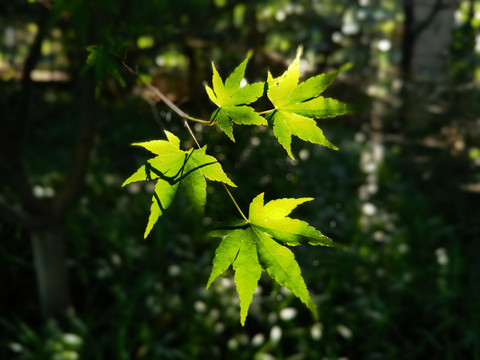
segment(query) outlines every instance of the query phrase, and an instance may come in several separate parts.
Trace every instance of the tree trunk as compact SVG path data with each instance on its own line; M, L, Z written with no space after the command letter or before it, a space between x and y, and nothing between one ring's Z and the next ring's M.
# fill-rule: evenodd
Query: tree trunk
M403 99L403 105L399 113L399 123L428 121L432 116L431 110L439 95L439 90L445 89L448 76L447 68L452 40L454 13L458 5L457 0L404 0L404 8L405 16L404 29L403 60L401 64L403 86L400 95ZM422 99L421 104L418 99Z
M416 39L413 48L411 63L411 75L413 79L423 81L433 81L437 82L445 79L447 63L452 36L454 13L458 5L456 0L415 0L413 13Z
M60 13L45 4L37 4L38 8L32 12L36 17L38 29L25 60L21 80L12 88L19 89L0 102L0 160L5 163L5 168L8 190L13 192L19 203L14 206L0 197L0 219L14 224L30 232L33 256L38 285L38 295L42 311L45 315L57 317L68 310L70 303L68 288L64 236L62 232L66 213L75 205L81 192L96 142L97 132L96 125L97 105L94 96L95 85L93 74L77 77L83 66L85 51L83 46L72 46L73 51L68 53L76 99L76 108L72 118L78 119L79 126L76 132L76 141L73 149L70 169L66 173L63 181L55 190L55 196L49 199L36 197L33 191L36 177L29 173L28 160L25 156L25 148L35 142L27 141L30 131L32 113L39 109L32 109L33 99L40 95L31 76L42 57L41 49L44 42L50 34L52 27L61 24L69 25L65 19L59 20ZM98 43L94 37L96 23L91 23L89 34L77 33L74 25L72 31L78 42L85 34L90 43Z
M57 316L67 309L70 303L69 300L65 251L65 244L60 229L50 229L42 231L36 231L32 232L31 237L34 262L36 273L39 298L42 311L47 316Z

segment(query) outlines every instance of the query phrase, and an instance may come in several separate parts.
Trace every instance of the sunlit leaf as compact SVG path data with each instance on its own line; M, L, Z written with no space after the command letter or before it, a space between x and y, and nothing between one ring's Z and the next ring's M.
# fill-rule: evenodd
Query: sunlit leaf
M211 123L216 122L218 125L232 141L235 141L233 133L233 123L247 125L267 125L266 120L247 105L255 101L264 94L264 83L260 82L252 84L248 84L241 88L241 82L244 76L247 63L251 56L249 52L246 58L239 66L238 65L229 77L223 82L214 64L212 64L213 74L212 81L213 89L206 85L206 91L209 97L219 108L215 110L210 119Z
M266 116L269 125L273 127L274 134L289 156L294 159L291 149L291 136L294 135L303 140L322 145L334 149L338 149L326 139L321 129L317 127L314 119L330 117L346 114L350 109L347 105L335 99L321 97L320 95L331 82L337 77L340 72L348 70L352 65L347 64L338 70L330 73L318 75L298 84L299 78L299 67L301 52L301 48L297 53L296 59L280 77L274 79L269 72L267 81L268 87L267 95L275 108Z
M287 288L307 306L316 318L317 314L316 307L310 296L293 253L282 244L295 246L301 244L306 244L326 246L339 246L306 222L287 217L298 205L313 200L312 198L283 199L273 200L264 205L264 194L262 193L253 199L250 205L248 221L242 220L230 220L208 234L212 236L225 236L216 251L211 274L207 284L207 289L215 279L232 265L235 272L235 281L240 298L241 318L242 325L244 324L252 298L252 294L257 285L261 270L265 270L276 281Z
M183 193L196 211L203 211L206 201L206 179L221 182L231 186L236 186L224 172L221 166L215 158L206 154L206 147L196 150L184 151L180 150L180 140L173 134L166 131L167 140L158 140L132 144L145 148L157 156L149 160L124 182L121 186L125 186L133 182L153 180L157 181L152 201L151 212L144 236L147 237L157 220L171 204L178 189L181 188Z

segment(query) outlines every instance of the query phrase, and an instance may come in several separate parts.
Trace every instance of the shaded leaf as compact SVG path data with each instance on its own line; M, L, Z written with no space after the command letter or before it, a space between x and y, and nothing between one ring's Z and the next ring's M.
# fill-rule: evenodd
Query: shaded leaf
M118 64L113 53L110 52L106 47L102 46L95 45L91 45L86 48L90 53L86 61L87 66L94 68L96 89L98 89L101 83L107 74L115 78L120 84L123 88L125 86L125 82L121 76Z
M151 211L149 217L146 229L144 234L144 238L147 237L160 216L164 213L165 209L169 207L172 202L178 188L180 182L172 183L161 178L157 180L152 199Z

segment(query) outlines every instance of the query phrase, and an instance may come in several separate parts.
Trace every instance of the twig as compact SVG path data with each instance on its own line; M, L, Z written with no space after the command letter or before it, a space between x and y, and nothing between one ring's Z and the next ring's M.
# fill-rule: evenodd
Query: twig
M149 104L151 108L152 114L158 126L164 131L165 131L165 127L158 113L158 111L156 107L156 101L154 101L145 96L142 98Z
M216 124L216 121L212 122L195 118L190 116L182 110L170 100L168 98L166 95L154 86L142 80L141 79L142 84L156 95L173 111L180 117L183 119L184 124L198 149L201 149L201 146L187 121L188 120L204 124L211 126ZM225 183L221 182L224 188L241 216L245 221L249 221L241 209ZM136 72L126 64L122 60L122 64L127 71L131 74L138 78Z
M168 98L165 94L149 83L141 80L143 85L151 91L157 96L173 111L179 116L183 119L186 119L191 118L189 115L184 112L178 107L170 100ZM122 65L133 75L137 77L137 75L135 71L122 61Z
M189 116L189 117L185 118L188 120L199 123L211 126L216 124L216 121L212 122L205 120L197 119Z
M201 150L201 146L195 136L191 128L186 120L184 118L184 125L187 129L189 132L195 143L199 150L200 148Z

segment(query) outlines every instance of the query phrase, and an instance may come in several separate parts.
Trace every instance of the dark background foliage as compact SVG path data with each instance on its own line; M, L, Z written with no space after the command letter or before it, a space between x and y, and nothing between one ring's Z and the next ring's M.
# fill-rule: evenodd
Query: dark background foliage
M0 4L0 353L2 359L480 359L480 219L479 206L480 191L479 4L472 0L431 0L241 1L219 0L152 1L10 0ZM182 197L178 197L145 241L142 237L149 213L152 186L135 184L123 189L119 186L149 155L129 143L163 138L163 128L176 133L186 149L193 143L179 118L120 66L124 87L108 75L96 92L93 71L84 69L89 45L102 46L151 82L190 115L207 119L214 108L204 93L203 82L210 82L212 59L224 77L253 49L254 55L247 70L248 81L264 80L267 69L275 76L283 72L301 44L306 51L301 66L305 77L334 69L351 60L356 66L332 85L327 94L355 105L362 110L349 116L317 121L339 152L295 140L292 147L297 160L290 160L267 128L235 127L236 144L212 127L192 126L200 139L240 187L233 192L244 211L253 197L263 191L267 198L313 196L315 200L300 207L295 214L349 248L345 250L305 247L293 249L320 314L317 322L297 299L267 278L260 280L244 329L240 326L238 300L231 272L205 290L218 239L205 237L209 227L237 212L220 185L210 182L205 217L197 217ZM41 296L42 284L50 290Z

